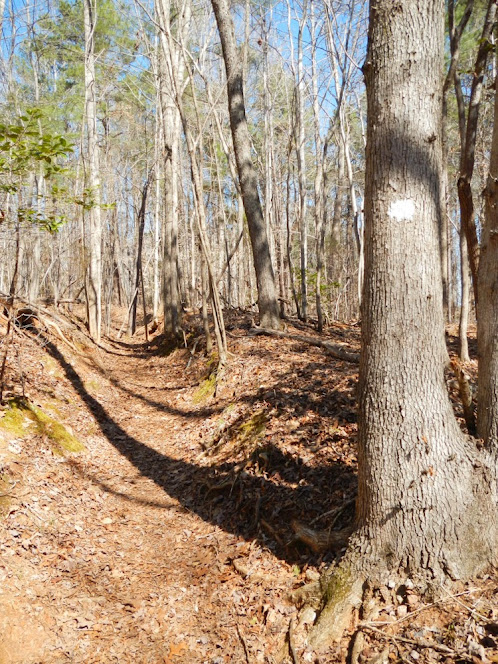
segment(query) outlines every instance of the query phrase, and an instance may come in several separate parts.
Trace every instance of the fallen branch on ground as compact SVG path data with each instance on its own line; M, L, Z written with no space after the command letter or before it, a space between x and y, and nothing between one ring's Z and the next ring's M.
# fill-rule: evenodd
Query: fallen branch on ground
M273 330L265 328L253 327L249 331L249 335L257 335L274 336L284 338L322 348L335 358L356 364L359 363L359 354L346 350L340 345L306 336L298 335L277 330Z

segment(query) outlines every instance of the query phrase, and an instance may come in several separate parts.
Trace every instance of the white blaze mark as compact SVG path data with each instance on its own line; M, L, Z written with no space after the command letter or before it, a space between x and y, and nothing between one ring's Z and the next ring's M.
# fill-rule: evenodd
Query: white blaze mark
M391 203L388 211L388 215L392 218L396 219L397 221L401 221L405 220L409 221L413 218L415 211L415 205L413 200L407 199L395 201Z

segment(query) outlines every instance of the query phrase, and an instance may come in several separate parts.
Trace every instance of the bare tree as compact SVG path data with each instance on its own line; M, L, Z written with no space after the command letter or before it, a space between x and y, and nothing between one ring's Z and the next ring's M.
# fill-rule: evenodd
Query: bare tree
M237 50L233 24L227 0L211 0L216 18L222 46L227 79L227 87L230 123L239 180L250 236L257 282L260 323L264 328L275 329L280 325L277 293L267 234L258 190L257 175L252 163L251 146L245 111L243 87L242 62Z
M486 65L490 50L492 34L495 25L498 6L498 0L488 0L485 17L474 68L467 115L459 73L455 67L454 74L454 80L461 135L463 139L461 144L460 161L460 170L458 182L458 193L460 205L461 225L467 239L468 253L474 289L475 300L478 301L478 285L479 243L475 219L474 201L471 184L474 171L477 130Z
M478 402L478 434L485 442L496 460L498 449L498 291L496 287L498 275L498 108L497 79L495 80L494 123L488 179L485 191L485 218L483 227L479 273L478 332L479 381Z
M102 258L102 234L100 200L99 145L98 145L94 41L96 17L96 7L91 0L84 0L85 54L85 110L87 129L86 181L88 196L88 215L89 219L88 242L88 264L86 282L86 293L88 325L90 334L96 341L100 341L101 331L101 324Z

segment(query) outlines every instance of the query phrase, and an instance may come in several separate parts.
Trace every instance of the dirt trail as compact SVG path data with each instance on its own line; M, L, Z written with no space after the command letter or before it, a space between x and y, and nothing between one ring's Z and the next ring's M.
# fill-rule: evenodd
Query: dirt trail
M296 609L285 600L289 590L317 574L304 561L320 562L301 546L292 544L289 523L292 516L319 515L354 489L353 463L343 443L348 433L353 381L339 362L325 370L323 352L280 340L248 339L237 330L229 377L216 397L206 398L198 389L206 370L205 360L182 349L166 357L146 351L141 344L107 342L107 349L76 357L64 344L49 342L39 358L24 350L26 365L32 376L31 394L59 399L59 409L89 452L61 458L34 435L8 443L20 448L3 457L13 495L6 517L0 524L1 664L69 662L202 663L289 661L288 628ZM317 402L316 386L328 391L327 380L338 386L336 408L332 400ZM335 412L339 403L344 404L339 422ZM333 462L325 471L320 464L326 458Z
M74 325L65 330L74 343L71 348L56 335L38 332L35 338L17 332L10 347L4 393L9 403L0 410L0 664L227 664L345 663L355 624L340 642L318 656L304 647L306 631L316 614L310 606L299 612L288 600L289 592L315 579L342 551L315 553L294 535L293 519L318 529L340 529L352 523L356 485L355 365L325 356L324 351L298 340L248 336L250 318L239 315L227 319L231 356L225 379L215 396L209 379L210 364L192 320L188 347L165 355L158 346L106 340L104 349L96 349ZM437 605L407 586L378 588L372 609L382 627L356 633L354 641L361 662L394 660L432 664L445 661L498 661L498 595L495 575L474 584L459 584ZM358 328L336 325L327 332L328 341L358 350ZM61 453L60 422L87 448L83 453ZM448 374L448 385L456 411L463 423L456 381ZM32 410L24 411L18 398L23 385ZM475 385L476 360L466 366ZM339 507L347 506L337 519L333 516ZM315 334L297 327L297 334Z

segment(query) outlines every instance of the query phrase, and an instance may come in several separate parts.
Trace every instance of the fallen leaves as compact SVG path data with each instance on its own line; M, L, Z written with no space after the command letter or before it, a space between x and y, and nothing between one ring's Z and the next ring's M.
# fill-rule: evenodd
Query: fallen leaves
M184 641L179 643L170 645L168 654L164 657L164 664L175 664L174 660L179 658L183 656L188 650L188 646Z

